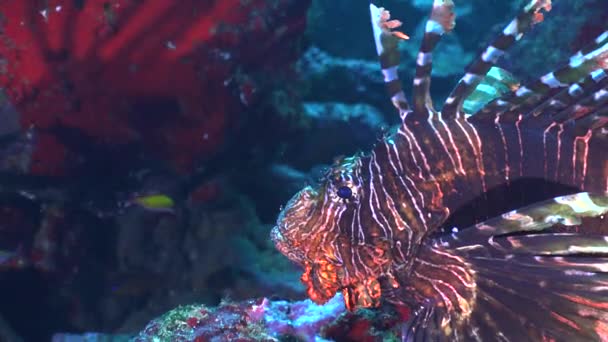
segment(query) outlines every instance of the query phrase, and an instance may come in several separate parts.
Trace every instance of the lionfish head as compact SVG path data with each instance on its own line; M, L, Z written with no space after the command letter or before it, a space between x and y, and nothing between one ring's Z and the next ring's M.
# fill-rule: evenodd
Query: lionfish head
M361 183L363 179L360 174L361 164L360 156L339 159L316 187L309 186L303 189L292 198L281 212L276 225L272 231L271 236L277 249L288 258L305 269L301 279L307 288L307 293L312 300L319 304L326 302L340 290L348 298L347 306L375 306L379 295L375 278L368 279L369 274L362 270L355 271L349 264L353 248L363 248L367 246L358 246L346 232L350 230L353 214L358 206L364 199Z
M282 210L277 220L277 224L272 230L271 237L277 249L292 261L304 267L305 262L310 260L308 245L305 240L307 235L311 235L314 229L314 224L317 220L320 210L319 206L320 200L319 191L307 186L292 197Z
M319 304L325 303L334 296L339 289L343 286L340 282L340 276L336 273L340 268L341 263L337 261L327 249L327 242L334 238L329 233L335 230L336 223L336 211L331 201L327 201L329 192L325 183L315 188L308 186L296 194L287 204L279 216L276 227L272 231L271 236L278 250L291 260L304 268L301 280L307 288L307 293L312 300Z
M354 203L360 200L362 194L360 190L362 181L360 175L361 159L359 154L352 157L336 159L333 167L328 169L316 185L305 187L290 199L280 213L275 227L272 232L272 238L278 250L290 259L300 265L305 266L306 262L313 262L321 256L329 256L338 262L339 257L327 247L339 238L339 220L342 214Z

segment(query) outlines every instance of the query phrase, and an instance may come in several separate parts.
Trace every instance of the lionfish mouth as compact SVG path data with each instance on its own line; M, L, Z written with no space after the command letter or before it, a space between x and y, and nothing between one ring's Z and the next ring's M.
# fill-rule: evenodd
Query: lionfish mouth
M305 226L310 219L311 211L316 207L316 197L318 193L310 187L306 187L292 197L280 214L277 220L277 224L273 228L271 232L271 239L278 250L284 255L297 264L302 265L308 260L303 248L301 235Z
M306 258L303 252L299 252L298 246L293 245L288 238L284 235L285 227L281 225L277 225L272 228L271 233L271 239L273 243L279 252L285 256L290 260L295 263L301 266L305 264Z

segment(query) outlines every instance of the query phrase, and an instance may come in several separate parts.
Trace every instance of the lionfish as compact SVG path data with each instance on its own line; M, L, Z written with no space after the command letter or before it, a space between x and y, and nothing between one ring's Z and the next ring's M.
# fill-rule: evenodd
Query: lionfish
M463 112L463 103L501 56L551 9L551 0L530 1L469 66L439 111L434 108L429 95L433 50L443 34L452 30L455 22L454 7L452 0L434 0L416 62L412 104L407 101L396 72L399 61L397 42L408 37L395 30L402 24L385 9L369 4L376 46L388 93L401 118L401 124L377 143L371 152L337 160L318 185L305 187L287 203L270 235L279 251L305 269L301 279L310 298L321 305L340 291L348 309L376 307L385 302L409 306L412 314L401 330L403 341L461 341L468 340L541 341L608 340L608 237L600 231L584 231L589 225L604 224L608 209L608 30L575 54L562 67L511 90L484 105L473 116ZM582 192L550 199L452 233L438 234L449 215L489 190L523 178L538 178L576 187Z

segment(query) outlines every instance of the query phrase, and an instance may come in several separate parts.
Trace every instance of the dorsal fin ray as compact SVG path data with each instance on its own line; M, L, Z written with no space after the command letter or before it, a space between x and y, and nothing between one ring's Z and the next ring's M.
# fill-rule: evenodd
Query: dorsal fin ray
M579 137L584 137L588 134L596 140L600 139L604 141L603 144L605 147L608 143L608 110L606 107L583 118L576 121L575 134Z
M411 108L403 91L401 82L398 73L398 68L400 61L400 54L397 48L399 40L408 38L405 34L392 30L402 25L398 20L391 20L389 11L370 3L370 12L375 44L383 75L387 91L393 104L398 111L402 120Z
M605 87L608 83L608 79L606 73L600 69L590 73L585 77L577 82L563 84L559 86L559 91L528 98L527 103L523 103L511 108L507 108L511 98L507 99L503 99L501 103L493 103L491 108L484 109L483 113L476 114L472 121L498 121L502 123L514 122L518 120L520 114L525 121L535 122L538 126L541 122L545 123L550 122L553 115L556 121L561 122L567 119L561 115L555 114L561 112L574 105L586 96Z
M430 96L430 86L432 66L432 52L443 34L453 29L455 16L453 10L454 5L452 0L434 0L430 16L427 22L423 39L416 62L416 70L413 85L413 95L414 107L412 112L407 102L397 71L400 58L396 43L401 39L410 38L402 33L393 30L401 26L401 22L390 19L390 12L371 3L370 4L370 11L376 47L388 93L393 103L399 112L402 119L408 114L410 118L423 120L428 119L430 114L435 113Z
M471 118L472 121L487 122L491 121L505 123L518 121L520 116L527 121L547 122L547 117L555 114L577 104L582 98L604 87L607 80L604 69L608 68L608 31L595 38L594 43L572 56L568 64L548 73L537 79L487 104Z
M575 136L581 137L586 136L592 136L596 139L601 138L608 141L608 106L608 86L597 91L593 94L584 99L583 104L577 105L572 109L573 113L567 112L567 120L555 120L554 122L561 124L571 125Z
M455 24L455 15L453 10L454 6L452 0L434 0L430 16L426 23L424 35L417 57L415 75L413 83L413 96L414 110L412 118L420 120L423 119L428 119L430 114L435 113L430 94L430 89L433 55L433 51L443 34L452 30Z
M473 91L481 81L491 67L495 65L499 58L504 54L506 50L522 37L525 32L536 23L541 22L543 18L541 10L551 10L551 0L531 0L529 4L523 8L513 20L506 26L498 37L466 68L465 75L462 77L446 100L442 109L442 114L444 118L453 118L463 114L462 106L464 101Z
M545 122L550 122L563 123L569 121L578 121L591 115L603 112L608 102L608 87L603 87L564 109L558 112L555 115L545 119Z
M558 103L549 101L547 105L539 110L535 109L532 112L535 118L551 120L550 112L554 121L560 123L572 118L577 106L584 104L593 104L593 98L584 98L584 94L591 94L591 96L600 96L608 85L608 75L604 69L599 72L595 72L586 77L583 82L576 83L563 92L568 94L567 100Z

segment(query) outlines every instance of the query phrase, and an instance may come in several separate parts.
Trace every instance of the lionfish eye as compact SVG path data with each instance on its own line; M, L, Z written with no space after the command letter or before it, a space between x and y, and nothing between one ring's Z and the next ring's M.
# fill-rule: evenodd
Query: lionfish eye
M340 186L337 190L337 194L340 198L345 199L349 199L351 198L353 193L350 187L343 185L345 186Z

